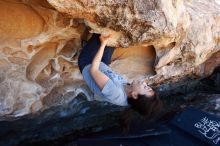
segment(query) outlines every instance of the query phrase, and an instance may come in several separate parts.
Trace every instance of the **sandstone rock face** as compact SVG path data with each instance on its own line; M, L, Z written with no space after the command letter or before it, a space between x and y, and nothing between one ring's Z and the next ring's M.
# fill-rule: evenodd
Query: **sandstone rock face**
M0 113L1 116L11 115L14 116L19 116L38 111L45 108L44 101L47 96L55 86L59 86L63 85L62 74L67 73L70 77L74 72L74 62L71 58L78 52L80 40L79 39L84 30L84 25L77 22L72 19L63 17L60 13L52 9L52 6L47 3L47 1L37 1L0 0L0 12L1 16L0 21L0 68ZM64 46L71 40L74 42L70 49ZM59 67L61 66L66 66L65 71ZM62 52L67 54L66 58Z
M68 17L58 12L45 0L38 1L28 0L2 0L0 3L0 12L1 16L0 27L1 34L0 39L0 65L1 69L0 80L1 83L0 88L1 92L0 93L0 114L2 117L6 116L21 116L30 113L34 113L43 110L52 106L61 105L70 102L78 93L83 92L88 96L88 98L93 96L87 86L86 86L78 69L77 62L77 58L81 49L81 39L88 39L89 34L85 29L85 25L82 20L74 19ZM124 71L124 75L130 78L136 78L143 77L149 73L153 74L154 73L151 67L148 68L144 67L151 63L151 65L155 55L153 48L139 46L135 46L128 49L118 48L113 56L113 60L116 60L112 66L117 71ZM127 66L128 62L136 67L136 72L132 72L132 69ZM134 76L137 72L140 76ZM145 59L147 56L149 59ZM142 63L138 63L140 60Z
M111 45L126 46L136 44L140 44L146 46L154 46L156 53L157 59L155 67L157 74L151 82L153 84L163 83L165 78L167 80L172 80L175 78L179 79L188 75L193 75L201 77L208 72L213 70L219 64L219 60L208 67L207 62L215 53L219 52L220 24L220 4L219 0L186 1L176 0L171 1L161 0L152 1L136 0L111 1L85 0L48 0L58 11L66 13L73 17L77 17L85 19L86 24L90 26L93 30L93 32L101 33L113 31L120 37Z
M104 34L113 33L114 37L108 45L117 47L113 55L111 67L117 72L120 73L131 81L134 79L144 79L153 86L162 90L159 85L182 80L187 77L191 77L202 78L212 73L213 69L220 64L220 4L219 0L202 0L198 1L164 0L128 0L112 1L80 0L0 0L0 70L0 115L2 118L10 116L21 116L30 113L38 112L53 106L67 104L82 91L90 99L93 95L83 81L77 65L77 59L81 49L81 40L87 40L92 33L97 33ZM89 26L90 31L86 30Z

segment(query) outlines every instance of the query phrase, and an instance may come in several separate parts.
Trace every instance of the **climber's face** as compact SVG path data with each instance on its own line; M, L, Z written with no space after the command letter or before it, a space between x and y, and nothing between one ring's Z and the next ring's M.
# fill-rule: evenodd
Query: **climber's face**
M131 84L132 95L134 98L138 96L136 95L145 95L149 98L150 98L154 97L155 93L151 87L146 84L146 82L137 80L134 80Z

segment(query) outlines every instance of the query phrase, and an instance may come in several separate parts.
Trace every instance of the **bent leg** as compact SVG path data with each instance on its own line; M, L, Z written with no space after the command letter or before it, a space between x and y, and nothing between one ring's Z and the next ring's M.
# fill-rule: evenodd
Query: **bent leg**
M79 56L78 60L78 64L81 74L82 72L82 71L86 65L91 64L92 61L100 46L99 36L101 35L98 34L93 34L92 36L87 43L83 48Z
M79 56L78 61L78 65L81 73L85 66L92 63L93 59L97 52L100 47L101 43L99 39L100 35L101 34L93 34L91 38L89 40L85 47L84 46ZM115 48L111 47L106 46L104 51L103 56L101 61L108 65L111 63L111 58L114 51L114 49Z

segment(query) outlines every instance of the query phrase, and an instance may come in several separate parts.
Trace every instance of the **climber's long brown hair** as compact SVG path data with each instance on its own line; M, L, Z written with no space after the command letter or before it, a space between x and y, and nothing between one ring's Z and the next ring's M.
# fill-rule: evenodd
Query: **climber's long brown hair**
M133 110L139 113L145 120L149 121L156 118L160 112L162 108L162 103L160 99L158 98L156 94L155 95L155 96L151 98L147 98L146 95L138 95L138 98L136 99L129 97L127 98L128 102L131 107L131 108L126 110L121 117L121 126L124 134L128 133L130 125L132 120L133 114Z

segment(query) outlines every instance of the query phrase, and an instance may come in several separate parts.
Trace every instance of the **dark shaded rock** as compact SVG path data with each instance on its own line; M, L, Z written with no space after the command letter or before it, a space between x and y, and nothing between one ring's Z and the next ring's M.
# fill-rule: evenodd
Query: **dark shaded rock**
M119 115L125 108L120 107L112 105L107 103L93 102L89 102L85 100L83 95L78 95L70 104L61 106L53 107L38 114L34 115L27 115L22 117L18 119L12 119L9 121L1 121L0 124L0 145L27 145L40 143L42 144L46 144L53 141L60 140L66 136L71 136L71 139L73 139L86 134L103 130L107 128L113 127L118 125Z
M64 144L69 141L72 141L77 138L91 133L101 131L113 127L119 126L120 115L124 113L125 108L120 107L106 103L93 101L88 102L83 95L78 95L74 100L67 105L53 107L40 113L33 115L27 115L20 118L0 122L0 145L49 145L47 144L57 145ZM187 80L173 84L165 84L157 88L159 96L164 102L164 110L160 117L165 116L162 120L171 118L178 112L189 106L193 106L219 116L220 102L220 83L219 85L220 67L215 70L213 74L207 78L200 80L187 79Z

